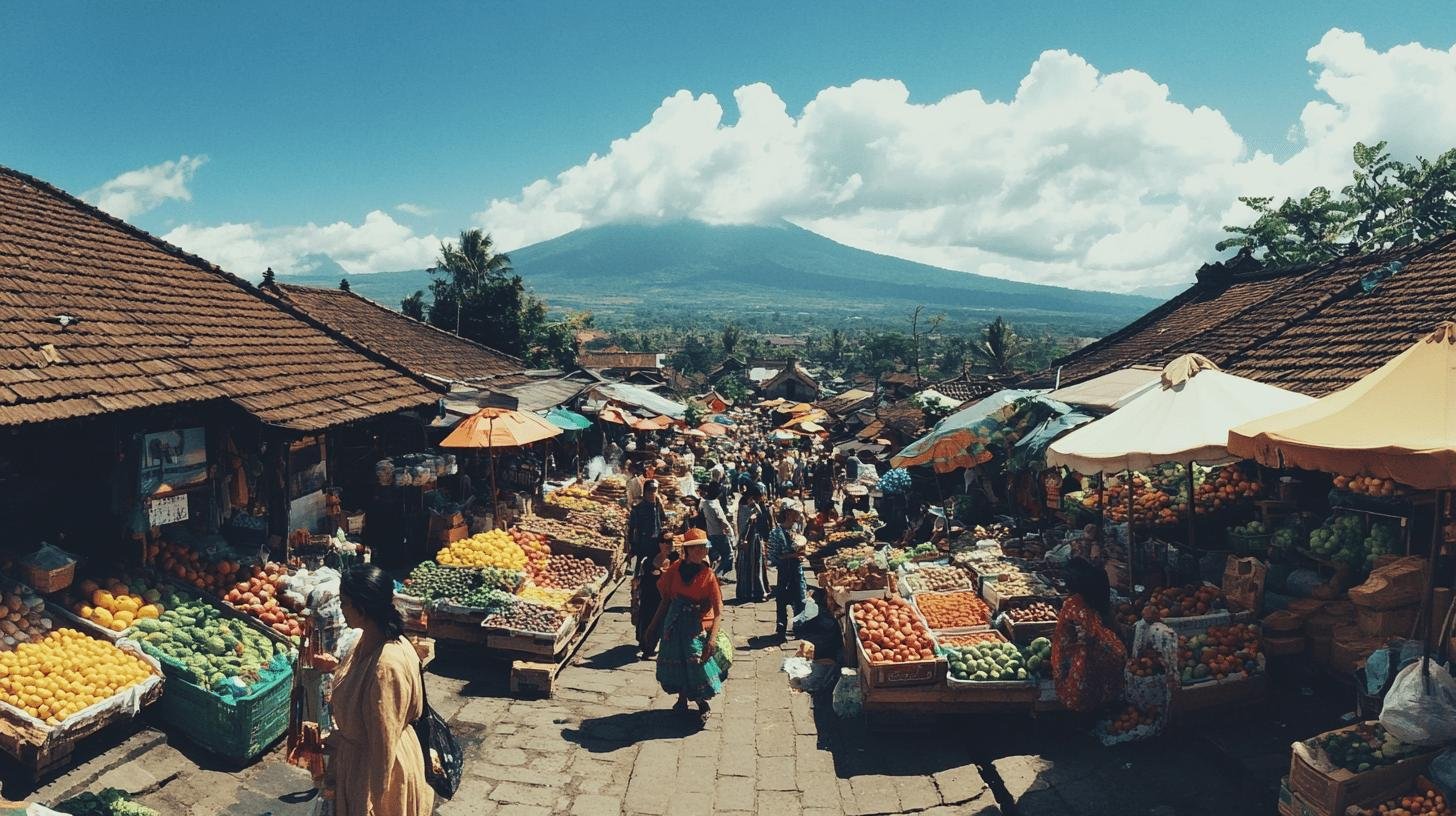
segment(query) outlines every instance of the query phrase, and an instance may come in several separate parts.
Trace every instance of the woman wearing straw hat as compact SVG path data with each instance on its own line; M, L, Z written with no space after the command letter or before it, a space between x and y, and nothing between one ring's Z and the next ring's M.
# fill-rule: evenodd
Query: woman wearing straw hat
M676 545L683 557L665 569L658 583L662 601L649 628L649 640L661 633L655 677L666 692L679 695L673 710L687 714L690 699L696 703L699 718L705 723L710 714L709 699L721 692L732 659L731 648L719 631L723 608L720 587L708 561L708 538L705 531L694 528L687 531Z

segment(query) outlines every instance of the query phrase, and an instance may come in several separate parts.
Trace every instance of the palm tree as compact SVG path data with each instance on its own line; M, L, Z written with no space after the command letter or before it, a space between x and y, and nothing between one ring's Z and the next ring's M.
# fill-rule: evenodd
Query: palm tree
M439 256L431 272L446 275L446 285L456 304L456 319L455 334L460 334L461 313L465 299L471 294L477 292L487 283L502 280L513 271L509 255L497 252L491 236L478 228L460 231L458 244L442 243Z
M970 346L970 351L978 359L994 374L1009 374L1015 370L1023 354L1023 344L1010 324L999 315L995 320L985 326L978 337Z
M740 339L741 339L741 331L737 324L732 322L729 322L724 324L721 330L720 340L725 358L733 356Z

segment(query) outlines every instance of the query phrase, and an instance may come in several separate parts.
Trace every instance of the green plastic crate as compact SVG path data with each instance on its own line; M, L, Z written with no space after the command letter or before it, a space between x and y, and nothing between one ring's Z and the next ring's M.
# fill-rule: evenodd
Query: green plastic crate
M157 709L164 720L202 747L224 758L242 763L249 762L267 750L287 730L292 684L292 669L254 686L247 697L228 699L195 685L187 675L169 661L162 660L167 679Z

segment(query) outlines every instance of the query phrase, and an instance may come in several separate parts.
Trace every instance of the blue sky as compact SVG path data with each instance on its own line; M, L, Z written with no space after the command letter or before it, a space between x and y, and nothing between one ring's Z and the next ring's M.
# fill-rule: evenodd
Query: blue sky
M159 234L175 230L250 264L202 228L253 224L261 252L299 253L303 234L281 242L279 231L303 223L361 225L369 212L379 210L421 245L493 215L523 241L552 233L548 223L596 223L620 209L592 206L564 221L559 200L545 214L488 209L490 200L517 200L523 186L581 164L646 125L664 99L681 90L714 96L724 109L719 128L736 123L735 88L765 83L793 119L824 90L864 79L898 80L908 91L908 105L931 105L951 94L975 88L986 101L1009 101L1044 51L1063 49L1105 75L1132 69L1168 87L1170 105L1215 110L1238 138L1244 158L1262 151L1281 165L1295 158L1308 140L1291 136L1307 103L1325 99L1307 54L1333 27L1360 34L1373 54L1413 40L1444 53L1456 42L1456 6L1449 2L1381 3L1049 3L1012 9L987 3L778 3L497 3L199 4L50 2L0 5L0 162L78 192L92 190L122 173L189 156L207 157L181 180L188 196L164 195L153 205L128 207L127 218ZM722 218L787 217L841 239L956 267L1029 278L1067 275L1072 266L1047 267L1002 228L962 222L946 236L921 238L905 222L865 221L886 206L810 208L800 200ZM1160 266L1127 262L1100 284L1114 289L1164 278L1188 259L1175 253ZM641 214L709 216L679 197L651 203ZM1089 226L1078 264L1099 269L1092 247L1110 234ZM1150 207L1168 199L1168 190L1142 189L1131 194ZM386 255L357 265L361 272L393 258ZM408 201L427 216L395 209Z

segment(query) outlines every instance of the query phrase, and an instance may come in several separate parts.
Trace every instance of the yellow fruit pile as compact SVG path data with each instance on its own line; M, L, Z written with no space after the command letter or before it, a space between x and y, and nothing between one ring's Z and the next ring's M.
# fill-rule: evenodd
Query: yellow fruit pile
M479 568L492 567L508 570L523 570L526 564L526 555L521 546L515 542L509 534L501 530L493 530L453 542L440 550L435 558L438 564Z
M148 678L153 671L147 663L109 643L89 637L73 629L61 628L36 641L20 644L12 651L0 653L0 699L51 725L55 725L76 713Z
M556 609L564 609L566 604L576 593L571 590L545 588L529 585L522 588L519 593L519 597L523 600L533 602Z
M94 589L86 600L74 603L72 609L77 615L110 630L120 632L130 627L136 620L159 617L163 609L159 601L149 601L145 595L132 594L126 585L115 583L108 589ZM148 594L159 593L155 590L148 590Z

